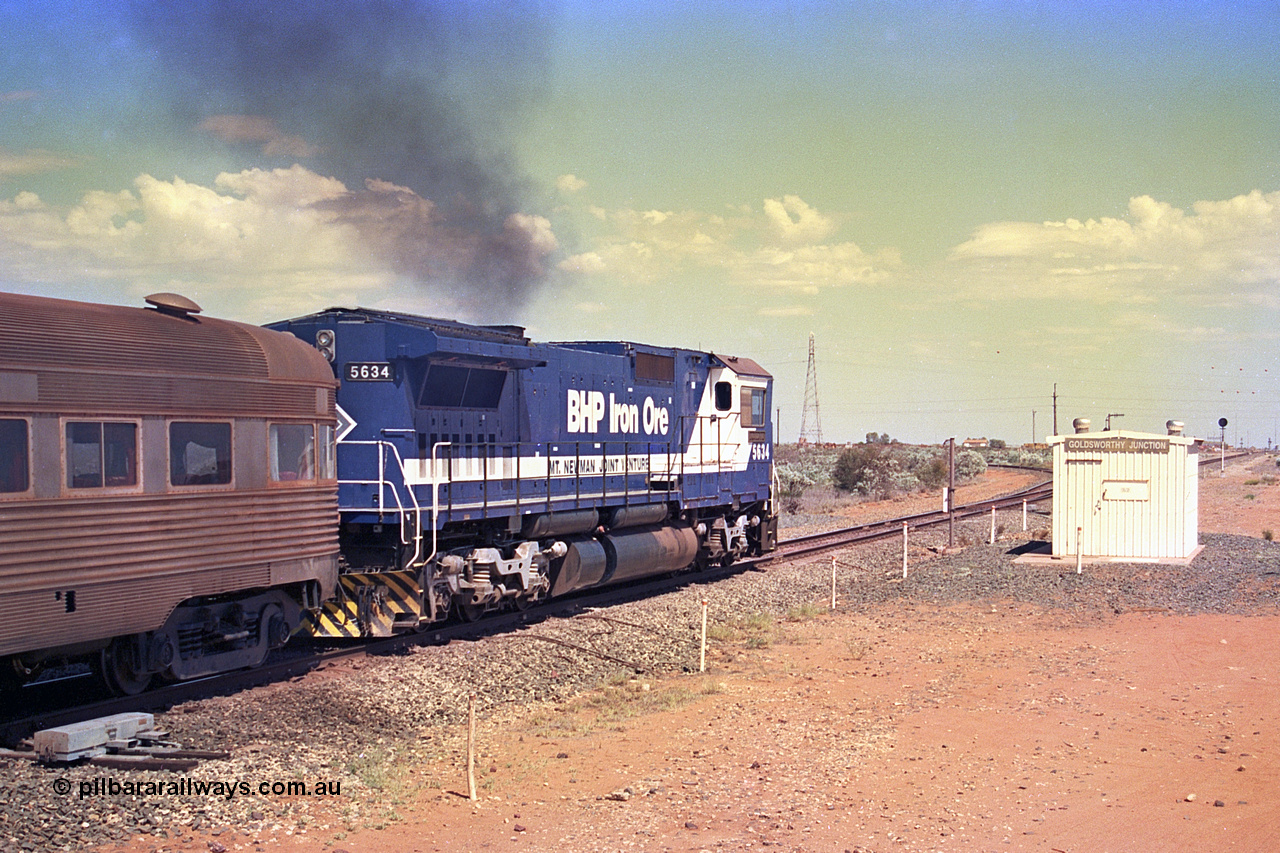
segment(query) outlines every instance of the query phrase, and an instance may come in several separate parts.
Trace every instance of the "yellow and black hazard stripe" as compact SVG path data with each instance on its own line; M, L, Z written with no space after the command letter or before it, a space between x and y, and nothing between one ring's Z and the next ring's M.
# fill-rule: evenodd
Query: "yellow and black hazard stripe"
M309 612L302 628L312 636L326 638L384 637L392 635L397 622L408 628L416 624L422 613L422 595L416 572L407 571L344 574L340 576L338 595L317 611Z

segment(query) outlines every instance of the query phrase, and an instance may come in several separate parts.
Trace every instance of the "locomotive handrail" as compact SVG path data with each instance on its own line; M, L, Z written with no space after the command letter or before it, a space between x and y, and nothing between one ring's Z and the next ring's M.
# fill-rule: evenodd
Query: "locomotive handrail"
M646 474L644 494L671 501L673 494L705 502L729 488L723 478L736 470L739 448L728 453L723 441L742 423L740 413L730 412L709 416L695 414L680 416L676 436L684 435L686 423L692 422L694 460L672 440L664 442L596 439L541 442L479 443L482 455L458 457L459 445L450 440L433 442L429 459L413 460L415 474L411 479L397 444L382 440L347 441L342 444L378 447L377 480L340 480L344 484L377 487L377 511L383 512L388 486L401 523L400 544L414 546L410 566L423 566L439 554L440 516L454 517L457 486L475 482L486 513L490 508L492 480L511 481L515 506L527 512L531 504L550 512L569 501L578 507L586 500L584 479L599 478L601 498L620 497L627 506L640 494L632 485L631 474ZM562 453L573 466L574 481L567 493L556 490L564 471L552 464ZM401 487L387 478L387 463L390 459L400 470L410 507L398 492ZM545 470L535 469L527 479L523 463L527 461L522 449L546 460ZM687 494L685 477L691 464L700 473L694 495ZM429 511L432 534L429 554L422 529L423 510ZM432 491L429 508L417 493L417 486L429 486ZM622 454L615 471L610 464L612 449ZM653 474L663 474L662 488L654 490ZM413 512L414 536L406 530L409 512ZM494 455L499 446L511 457ZM535 486L533 492L525 495L525 485ZM633 453L638 450L636 465L633 469ZM470 445L460 446L468 454Z
M395 459L397 469L404 477L404 464L397 448L389 442L380 440L353 440L341 442L346 445L370 446L379 448L378 457L378 480L338 480L338 484L378 486L378 511L382 512L386 490L389 486L399 518L401 544L405 545L414 544L414 554L409 565L418 565L418 559L421 554L421 507L418 502L416 493L406 485L405 490L412 503L415 533L412 543L406 538L404 528L405 506L394 483L386 479L386 451L390 450Z
M514 492L512 504L526 510L540 506L549 512L565 500L579 504L592 498L584 492L585 480L600 479L600 497L621 496L626 506L638 495L660 492L669 500L671 493L681 491L670 478L658 489L646 482L643 488L632 484L631 476L652 474L677 475L683 471L683 457L673 449L672 442L591 439L548 442L502 442L461 445L447 440L435 442L429 457L407 462L416 471L410 485L449 489L432 496L438 515L451 515L455 510L454 486L473 484L479 491L480 507L489 510L494 482L507 483ZM574 478L568 493L558 493L557 488L562 479ZM525 465L533 459L543 463L530 472ZM478 455L456 455L474 450ZM529 485L536 486L531 493L524 490Z
M438 452L441 447L453 447L452 442L441 442L435 443L432 447L432 495L433 499L432 508L432 551L430 556L422 562L428 563L435 558L438 552L439 488L441 484L440 479L435 476L436 464L439 460ZM432 594L430 590L427 590L428 597ZM452 502L452 488L449 498ZM432 606L434 614L434 599ZM419 527L419 541L421 536ZM452 482L451 475L448 481Z

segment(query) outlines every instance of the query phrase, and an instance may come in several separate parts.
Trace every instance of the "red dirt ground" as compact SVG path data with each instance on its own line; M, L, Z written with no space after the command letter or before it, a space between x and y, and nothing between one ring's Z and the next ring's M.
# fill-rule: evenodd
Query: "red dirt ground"
M341 821L300 834L189 836L180 841L139 838L126 850L316 850L382 853L444 851L986 851L1264 851L1280 844L1280 616L1179 616L1147 611L1089 616L998 602L941 608L898 604L851 609L784 626L784 634L764 649L737 649L711 659L708 676L679 676L652 683L651 691L689 694L683 706L603 725L581 706L567 709L579 726L550 728L542 721L514 716L501 732L484 734L485 787L479 805L465 799L466 779L457 763L431 762L410 769L395 795L399 817L381 829L341 827ZM1280 525L1280 485L1243 483L1259 476L1240 465L1201 483L1201 531L1251 534Z

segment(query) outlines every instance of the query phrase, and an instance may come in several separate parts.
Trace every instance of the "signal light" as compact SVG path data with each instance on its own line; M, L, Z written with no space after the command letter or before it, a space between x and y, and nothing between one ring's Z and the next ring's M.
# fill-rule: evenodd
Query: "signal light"
M315 344L318 349L330 363L334 362L336 356L335 345L335 334L333 330L327 329L322 329L316 332L315 340Z

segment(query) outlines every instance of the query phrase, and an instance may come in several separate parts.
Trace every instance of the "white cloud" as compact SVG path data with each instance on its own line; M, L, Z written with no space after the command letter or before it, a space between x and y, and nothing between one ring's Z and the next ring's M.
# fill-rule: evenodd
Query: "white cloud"
M603 272L607 267L605 262L597 252L586 252L566 258L559 263L558 268L567 272L590 274Z
M559 248L558 241L547 218L536 215L520 213L513 213L508 216L504 222L504 228L508 231L522 235L527 243L538 253L544 256L550 254Z
M25 191L0 202L0 278L15 286L36 282L69 289L97 286L131 300L139 294L162 289L205 294L206 310L245 319L265 320L334 303L382 304L393 298L424 298L423 285L457 297L460 313L476 308L484 295L456 286L481 254L495 245L505 252L504 259L525 264L533 271L559 248L548 219L518 212L507 216L501 234L479 237L444 220L432 203L402 186L372 180L361 190L351 190L337 180L295 165L291 168L219 174L211 186L141 175L130 189L112 193L91 190L74 204L60 209Z
M558 177L556 181L557 189L562 193L568 195L576 194L588 186L587 182L579 178L572 174L563 174Z
M1263 298L1280 278L1280 191L1267 194L1256 191L1222 201L1199 201L1188 212L1145 195L1130 199L1127 217L1035 223L999 222L980 226L969 240L953 249L949 259L960 267L979 265L987 274L986 282L1002 289L1013 285L1028 295L1057 296L1069 292L1080 298L1119 300L1153 299L1173 292L1204 295L1238 290L1237 299Z
M760 283L784 286L808 287L874 284L889 279L901 267L901 259L896 250L890 248L870 255L853 242L836 244L810 245L792 249L762 248L751 256L742 259L742 272L756 276Z
M322 176L298 165L286 169L267 170L251 169L236 173L222 173L215 178L214 187L243 198L257 205L273 208L280 207L309 207L321 201L329 201L343 197L348 191L341 181L334 178Z
M766 199L763 206L764 212L776 235L786 242L803 242L808 243L823 240L835 230L835 223L795 195L787 195L780 199Z
M695 210L649 210L588 208L583 212L604 224L605 230L579 253L560 263L561 270L590 275L608 275L620 281L649 282L676 280L685 277L749 287L795 288L805 292L817 292L826 287L877 284L894 276L903 266L897 251L891 248L869 253L851 241L827 242L835 228L834 221L792 194L779 199L766 199L761 209L742 204L727 206L722 213L709 214Z

